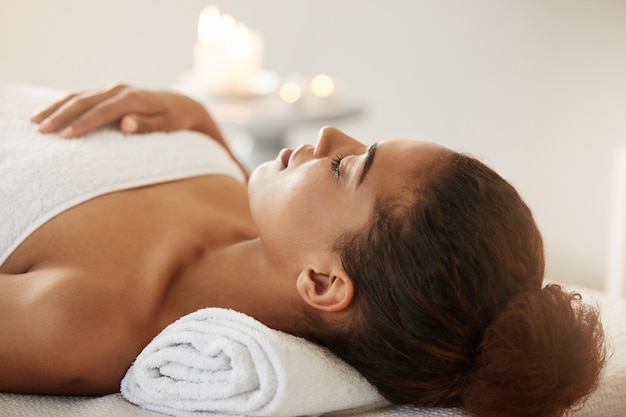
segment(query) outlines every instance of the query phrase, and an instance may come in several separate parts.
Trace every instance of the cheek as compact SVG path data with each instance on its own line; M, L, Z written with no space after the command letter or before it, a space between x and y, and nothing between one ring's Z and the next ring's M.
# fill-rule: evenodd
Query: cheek
M283 230L294 229L300 223L306 222L306 218L311 215L313 211L319 211L316 202L316 198L319 193L319 185L313 181L314 177L304 170L296 172L272 172L271 167L261 166L254 171L250 177L248 190L252 215L261 233L266 232L276 234Z

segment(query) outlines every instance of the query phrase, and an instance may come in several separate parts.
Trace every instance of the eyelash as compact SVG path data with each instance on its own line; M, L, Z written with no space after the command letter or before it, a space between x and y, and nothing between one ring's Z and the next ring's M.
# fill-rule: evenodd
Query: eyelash
M341 161L343 160L344 156L341 154L337 154L333 160L332 159L331 165L334 177L339 180L340 174L340 169Z

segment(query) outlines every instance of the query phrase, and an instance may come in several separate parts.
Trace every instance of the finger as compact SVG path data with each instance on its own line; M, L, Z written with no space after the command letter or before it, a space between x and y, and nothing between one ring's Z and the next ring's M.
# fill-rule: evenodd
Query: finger
M144 133L169 131L168 126L167 119L164 114L148 114L150 115L136 113L125 115L122 119L120 125L122 132L127 133Z
M75 95L71 98L58 106L54 111L45 118L38 129L43 133L48 133L57 131L69 125L79 118L85 113L98 106L98 104L118 95L126 87L121 85L105 89L96 90Z
M138 131L139 124L138 120L141 116L134 114L130 114L132 115L127 115L122 118L120 124L120 130L124 133L130 134L135 133L142 133Z
M93 106L74 119L60 134L66 138L73 138L81 136L104 125L120 120L125 115L143 111L143 105L141 101L136 100L136 95L130 94L120 93Z
M46 119L60 107L76 96L78 94L71 94L44 108L37 111L31 116L30 121L36 123L40 123Z

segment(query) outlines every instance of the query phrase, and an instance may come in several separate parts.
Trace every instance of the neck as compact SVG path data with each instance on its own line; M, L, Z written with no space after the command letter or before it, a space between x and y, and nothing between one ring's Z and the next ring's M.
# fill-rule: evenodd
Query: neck
M251 316L269 327L289 333L298 335L302 333L298 326L301 322L302 314L302 301L296 289L296 274L287 272L268 262L261 239L254 239L245 241L202 255L198 260L187 267L175 278L166 296L170 308L185 310L189 312L202 308L211 307L229 308Z

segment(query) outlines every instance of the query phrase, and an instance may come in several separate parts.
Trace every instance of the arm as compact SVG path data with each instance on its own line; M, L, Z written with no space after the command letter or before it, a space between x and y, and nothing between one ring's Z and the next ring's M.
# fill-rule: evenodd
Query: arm
M66 344L65 340L73 340L63 328L63 324L71 321L71 317L64 314L65 308L61 309L59 303L52 301L57 298L59 283L63 282L65 274L61 271L39 271L20 274L0 274L0 330L1 341L0 348L0 366L3 376L0 380L0 391L15 392L54 392L54 385L63 386L79 375L71 360L76 351L70 344Z
M64 138L76 138L109 123L118 122L123 133L145 133L159 131L193 130L206 134L224 147L247 175L247 171L233 154L216 123L203 105L187 96L170 91L141 89L121 84L106 88L87 91L69 95L32 116L31 121L40 124L39 129L42 133L60 132Z
M136 354L129 355L126 347L132 345L120 330L125 323L98 308L100 292L85 284L86 280L75 271L63 268L49 268L18 274L0 274L0 366L2 373L0 380L0 392L9 392L51 394L84 394L89 395L109 393L119 390L119 382ZM115 331L110 330L115 325Z

